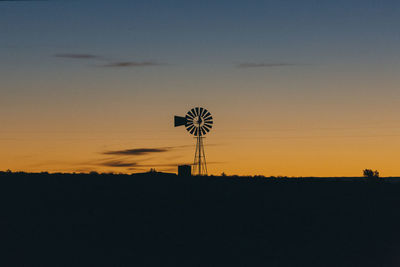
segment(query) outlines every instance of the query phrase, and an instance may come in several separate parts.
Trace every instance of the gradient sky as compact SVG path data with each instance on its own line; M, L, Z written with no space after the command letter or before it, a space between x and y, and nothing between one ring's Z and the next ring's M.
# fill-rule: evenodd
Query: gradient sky
M128 173L146 171L151 168L172 172L176 171L176 165L193 161L195 140L182 128L173 128L173 115L184 115L193 106L203 106L213 114L215 126L205 140L209 173L216 174L311 176L360 176L364 168L378 169L384 176L400 175L400 13L400 2L395 0L277 1L136 1L0 1L0 170L67 172L109 171Z

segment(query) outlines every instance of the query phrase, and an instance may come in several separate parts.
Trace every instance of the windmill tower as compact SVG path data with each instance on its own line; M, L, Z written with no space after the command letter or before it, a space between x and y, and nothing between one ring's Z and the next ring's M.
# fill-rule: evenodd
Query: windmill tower
M204 108L200 107L195 107L187 112L186 117L174 116L174 125L175 127L184 125L189 133L195 136L196 140L196 147L194 159L193 169L193 173L199 175L207 175L207 170L206 159L204 151L204 142L203 144L204 135L208 133L211 129L213 124L213 119L209 111Z

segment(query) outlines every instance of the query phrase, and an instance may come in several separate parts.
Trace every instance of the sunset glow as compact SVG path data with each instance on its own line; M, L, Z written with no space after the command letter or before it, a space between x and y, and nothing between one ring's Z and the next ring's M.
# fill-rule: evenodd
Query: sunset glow
M160 1L156 7L141 1L115 3L108 1L64 1L0 2L0 115L1 131L0 170L36 172L104 172L127 173L144 172L154 167L157 171L176 172L178 164L193 163L195 140L183 129L173 127L173 115L184 115L193 106L205 106L214 116L214 127L205 140L209 174L295 176L361 176L363 168L378 169L383 177L400 175L399 155L400 147L400 52L400 4L393 0L384 4L361 1L333 1L327 5L311 1L290 1L283 6L279 0L243 6L227 1L203 1L189 5L185 1L168 4ZM118 155L106 152L149 148L147 152Z

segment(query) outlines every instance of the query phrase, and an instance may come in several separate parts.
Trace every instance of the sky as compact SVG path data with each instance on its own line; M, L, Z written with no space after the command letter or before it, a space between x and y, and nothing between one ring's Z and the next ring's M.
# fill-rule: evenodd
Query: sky
M400 176L400 89L400 2L392 0L371 1L367 0L307 1L288 0L264 1L94 1L0 1L0 170L39 172L104 172L127 173L143 172L153 168L159 171L176 172L177 165L193 163L195 140L181 127L173 128L173 115L184 116L189 109L198 106L206 107L213 115L214 127L204 140L209 174L284 176L360 176L365 168L378 169L383 176Z

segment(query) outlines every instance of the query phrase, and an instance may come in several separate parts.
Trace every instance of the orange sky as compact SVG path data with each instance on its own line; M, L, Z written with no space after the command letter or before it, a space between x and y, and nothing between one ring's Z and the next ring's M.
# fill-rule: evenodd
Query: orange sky
M386 119L381 121L374 117L375 110L354 105L342 106L339 112L321 110L317 107L310 108L300 105L292 107L289 102L286 106L278 107L271 105L253 105L250 119L240 114L240 105L230 107L226 109L216 107L208 109L214 114L215 126L205 139L209 173L216 174L222 173L246 175L251 174L298 176L359 176L363 168L379 169L382 175L393 176L399 172L397 161L397 152L400 148L400 128L396 124L396 119L391 112L392 107L382 108L380 112L387 114ZM25 117L26 123L13 124L10 118L2 120L7 124L14 129L1 132L2 148L0 155L0 169L32 171L69 172L108 171L128 173L146 171L151 168L171 172L176 171L174 165L193 162L195 140L182 128L173 128L173 114L184 115L190 106L186 105L172 109L164 106L165 110L159 114L152 109L129 107L123 113L117 106L96 110L96 115L56 114L39 109L28 114L13 114L20 117L19 122ZM172 148L165 152L126 156L105 155L104 152L129 149L146 148L167 148ZM138 165L116 167L104 166L107 162L133 163ZM355 114L349 111L359 107L362 114ZM40 117L39 121L34 121L33 117ZM85 116L93 116L91 120ZM146 115L145 120L139 118Z

